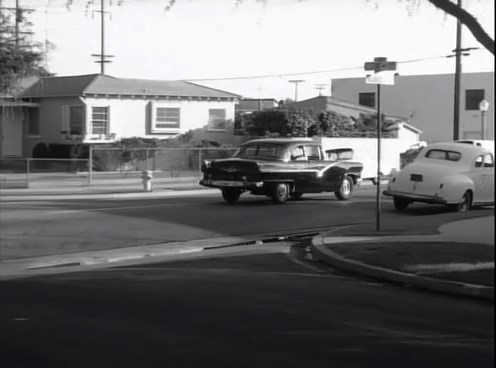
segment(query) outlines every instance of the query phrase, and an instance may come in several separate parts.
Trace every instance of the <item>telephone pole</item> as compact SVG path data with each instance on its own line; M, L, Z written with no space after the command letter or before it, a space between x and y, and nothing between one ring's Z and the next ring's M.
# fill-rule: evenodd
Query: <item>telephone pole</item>
M100 13L101 25L101 47L100 54L92 54L91 56L99 58L94 63L100 63L100 73L105 75L105 63L110 63L111 61L106 59L114 56L105 54L105 13L109 13L105 9L105 0L100 0L100 10L94 12Z
M319 96L322 96L322 92L321 91L326 88L327 85L325 84L316 84L315 87L315 89L319 91Z
M462 69L461 60L461 55L462 51L461 46L461 30L462 32L461 23L458 19L457 21L456 36L456 49L454 50L456 59L455 66L454 94L454 110L453 133L453 140L459 140L459 116L460 106L459 108L460 100L460 82ZM462 0L457 0L457 4L460 8L462 5Z
M6 10L14 12L14 36L15 50L18 51L20 47L21 35L33 34L33 32L21 31L20 28L24 18L23 15L24 12L32 12L36 9L26 8L20 7L20 0L16 0L15 7L2 7L0 2L0 10ZM10 33L9 30L1 30L0 28L0 33Z
M298 100L297 97L298 99L298 84L302 82L305 82L305 80L289 80L290 83L294 83L295 85L295 102L299 101Z

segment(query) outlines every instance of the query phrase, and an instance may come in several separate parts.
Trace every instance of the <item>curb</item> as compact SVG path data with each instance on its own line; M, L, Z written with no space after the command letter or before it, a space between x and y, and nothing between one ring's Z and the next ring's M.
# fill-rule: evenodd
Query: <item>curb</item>
M377 266L373 266L359 261L343 257L337 253L330 250L325 246L324 237L320 235L313 238L311 244L313 250L316 258L340 269L386 281L448 294L452 295L472 297L494 301L494 288L492 287L478 285L438 279L407 273Z

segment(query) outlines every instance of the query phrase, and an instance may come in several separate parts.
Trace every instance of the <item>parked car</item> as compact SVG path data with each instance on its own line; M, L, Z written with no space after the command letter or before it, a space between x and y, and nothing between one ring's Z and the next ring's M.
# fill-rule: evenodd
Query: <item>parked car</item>
M264 195L272 198L274 203L283 203L289 198L299 198L305 193L333 192L339 200L348 200L352 195L354 187L358 184L363 167L361 163L348 160L329 160L325 158L320 144L308 139L300 139L282 138L280 139L258 139L246 142L239 149L232 158L204 161L202 166L203 178L200 182L201 185L220 189L224 200L230 203L236 202L242 193L247 192L256 195Z
M494 204L494 157L491 151L480 146L455 142L431 144L424 148L413 162L394 174L390 179L384 194L393 197L394 205L397 210L404 210L413 202L435 203L449 205L453 210L465 211L476 205L487 205Z

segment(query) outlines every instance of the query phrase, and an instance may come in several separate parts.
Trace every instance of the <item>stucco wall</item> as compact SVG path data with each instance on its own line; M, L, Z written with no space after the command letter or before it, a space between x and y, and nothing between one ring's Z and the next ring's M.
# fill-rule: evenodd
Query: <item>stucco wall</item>
M87 112L86 117L90 116L91 106L110 106L110 133L115 133L118 139L139 136L137 137L158 138L168 138L167 134L151 134L149 129L150 119L150 102L159 103L161 107L181 108L180 119L181 120L179 133L184 133L190 130L206 127L208 123L209 115L209 109L226 109L226 120L234 120L234 102L226 101L206 101L184 100L173 100L167 101L161 100L131 99L85 98L84 100L87 106ZM87 124L89 123L89 118L87 118ZM89 131L88 124L87 131Z
M381 86L381 102L383 113L392 115L410 117L409 123L422 131L422 138L429 142L453 140L454 80L454 74L435 75L397 76L394 86ZM487 129L488 139L494 139L494 73L467 73L462 75L460 95L460 125L459 138L463 139L466 132L481 130L481 116L479 110L471 111L465 111L465 89L485 89L486 99L491 103L487 115ZM332 79L332 93L334 98L358 104L359 92L376 92L376 85L366 84L364 78Z
M46 144L55 143L70 143L61 138L62 120L62 105L74 105L83 106L82 102L77 98L45 98L39 105L39 130L40 132L39 137L27 137L24 134L24 156L31 156L33 148L36 144L41 142Z
M362 173L362 178L365 179L375 178L377 174L377 154L378 140L375 138L333 138L323 137L318 139L321 143L324 151L331 149L344 148L352 148L354 151L354 160L361 162L364 166ZM385 175L390 174L392 170L400 170L400 154L408 149L412 145L417 143L414 135L410 135L405 132L402 139L396 138L385 138L381 139L381 167L380 171Z

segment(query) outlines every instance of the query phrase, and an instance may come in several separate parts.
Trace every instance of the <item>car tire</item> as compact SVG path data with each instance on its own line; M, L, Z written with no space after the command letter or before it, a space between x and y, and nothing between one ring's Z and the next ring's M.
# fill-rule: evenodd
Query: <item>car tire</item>
M472 206L472 195L470 191L466 191L463 195L459 202L459 203L451 205L450 206L451 210L455 212L465 212L469 210Z
M402 211L406 210L410 203L410 201L406 199L397 197L394 197L393 199L393 203L396 210L401 211Z
M288 184L284 183L276 183L272 189L272 193L271 197L274 204L281 204L285 202L289 197L290 189Z
M354 186L352 178L345 176L338 191L335 192L335 196L340 200L347 200L351 198L352 197L353 189Z
M296 200L301 198L303 196L303 192L293 192L290 194L291 198Z
M223 199L228 203L232 204L236 202L239 198L241 194L241 192L239 189L231 188L222 188L221 190Z

